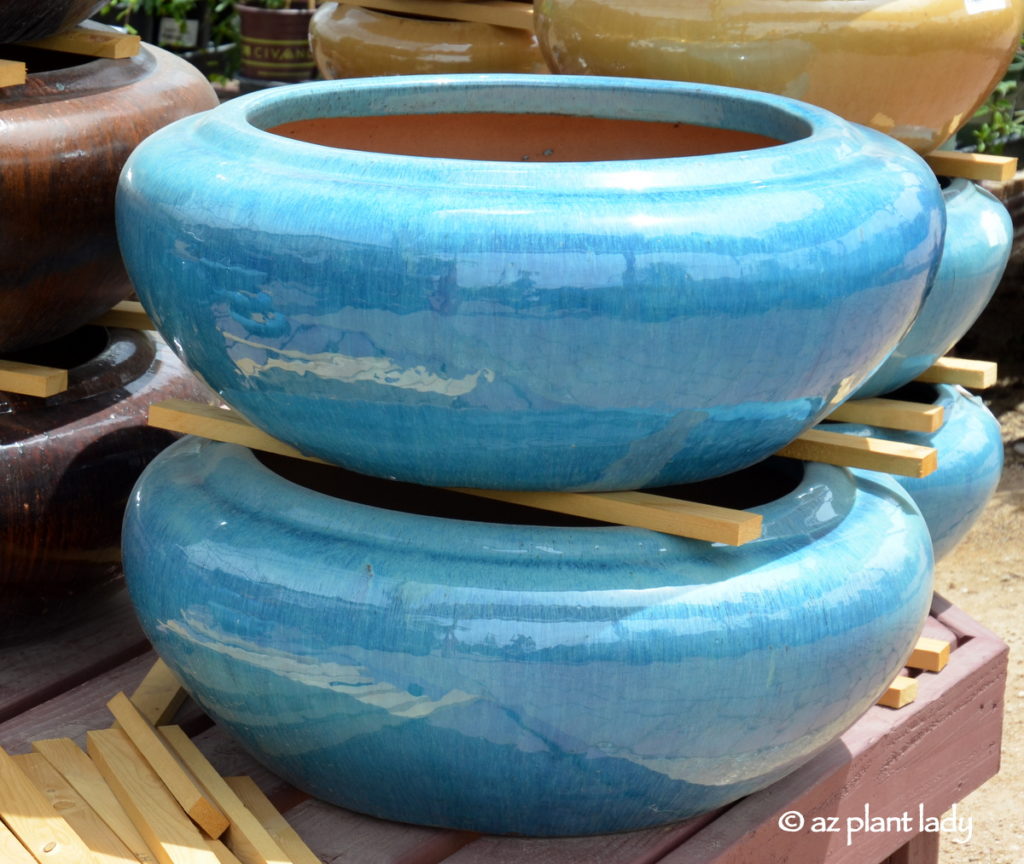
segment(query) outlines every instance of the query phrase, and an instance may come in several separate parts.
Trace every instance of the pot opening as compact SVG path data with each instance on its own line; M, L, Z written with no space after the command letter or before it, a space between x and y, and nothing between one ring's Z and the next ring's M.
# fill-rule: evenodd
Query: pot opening
M267 468L284 479L315 492L357 503L384 509L438 518L502 524L559 527L608 527L605 523L428 487L369 477L337 467L318 464L253 450L254 457ZM691 484L644 490L658 495L737 509L747 509L765 504L785 496L797 488L804 476L803 464L795 460L771 458L762 463L728 476Z
M26 71L28 75L57 71L87 64L96 61L93 57L31 47L22 45L13 44L4 46L4 59L26 63Z
M407 114L300 119L274 126L265 131L284 137L325 146L395 155L502 162L589 162L672 158L754 150L781 144L782 140L755 133L688 123L555 114L471 112L467 113Z
M109 345L109 333L105 328L96 326L85 326L67 335L47 343L4 355L4 359L22 363L68 369L81 366L97 357Z

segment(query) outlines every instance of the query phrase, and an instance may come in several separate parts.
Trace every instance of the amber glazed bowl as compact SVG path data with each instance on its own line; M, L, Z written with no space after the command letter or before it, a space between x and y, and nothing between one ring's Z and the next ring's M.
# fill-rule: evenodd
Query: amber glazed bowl
M27 61L29 73L26 85L0 89L0 201L0 268L3 289L0 293L0 354L55 340L90 321L132 292L118 250L114 224L114 199L118 177L125 160L139 142L167 123L218 104L211 85L193 65L161 49L145 45L136 57L117 60L84 58L53 52L34 51L10 46L4 55Z
M921 153L934 149L963 125L1002 77L1018 43L1024 16L1023 0L761 0L672 0L535 0L535 23L542 50L554 72L630 76L720 84L780 94L815 104L896 137Z

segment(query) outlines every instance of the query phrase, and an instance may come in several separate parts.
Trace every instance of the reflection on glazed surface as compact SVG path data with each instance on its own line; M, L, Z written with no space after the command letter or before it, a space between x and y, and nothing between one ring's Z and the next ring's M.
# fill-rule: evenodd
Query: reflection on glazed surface
M310 491L273 473L242 448L188 438L164 453L137 486L125 523L125 570L146 633L204 707L288 781L350 809L394 819L490 832L540 834L596 833L673 822L765 786L825 746L871 705L906 659L930 604L931 549L922 517L891 478L859 479L830 466L809 466L793 491L755 510L764 516L764 538L738 549L628 528L498 524L424 516L358 504Z
M1022 0L719 0L535 0L536 29L548 64L557 72L663 78L727 85L776 93L816 104L895 137L922 153L936 148L966 122L1003 75L1018 43L1024 12Z
M433 485L541 489L636 489L728 473L770 455L846 398L887 355L916 314L936 267L945 217L935 177L917 156L886 137L777 97L658 82L543 76L402 77L316 83L244 97L148 140L134 155L119 187L119 236L139 296L167 339L221 396L264 430L306 452L368 474ZM481 111L498 103L504 113L557 112L725 126L786 142L760 149L672 159L545 163L422 158L325 147L261 132L302 117L406 113L425 100L439 113Z

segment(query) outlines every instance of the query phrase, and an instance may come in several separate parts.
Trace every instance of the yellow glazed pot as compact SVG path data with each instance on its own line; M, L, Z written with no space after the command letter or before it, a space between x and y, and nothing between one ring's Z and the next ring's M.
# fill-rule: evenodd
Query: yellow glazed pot
M539 49L536 36L530 31L481 23L423 18L367 9L331 2L320 7L310 23L310 42L316 63L323 77L330 79L405 74L510 72L515 73L546 73L548 69Z
M889 134L922 153L936 148L965 123L1003 75L1017 45L1024 19L1024 0L715 0L535 0L535 24L543 53L554 72L626 76L713 83L776 93L806 101Z

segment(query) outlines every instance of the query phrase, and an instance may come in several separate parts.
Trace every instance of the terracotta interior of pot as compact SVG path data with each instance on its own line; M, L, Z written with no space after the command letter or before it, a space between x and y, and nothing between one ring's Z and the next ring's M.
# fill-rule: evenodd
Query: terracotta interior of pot
M270 127L266 131L297 140L339 148L398 155L508 162L588 162L667 158L752 150L780 144L781 140L753 133L693 124L553 114L469 113L409 114L301 119Z
M109 345L109 334L105 328L96 326L85 326L63 337L47 343L4 355L3 359L28 364L70 369L83 365L98 356Z
M26 63L26 73L31 75L71 68L95 61L96 58L92 57L30 47L22 45L4 45L4 59Z
M590 527L607 525L603 523L428 487L373 478L332 466L327 466L255 451L254 456L274 473L307 489L338 498L384 509L449 519L517 525L535 525L561 527ZM779 499L797 488L804 476L804 464L795 460L772 458L742 471L699 483L644 490L659 495L737 509L748 509Z

